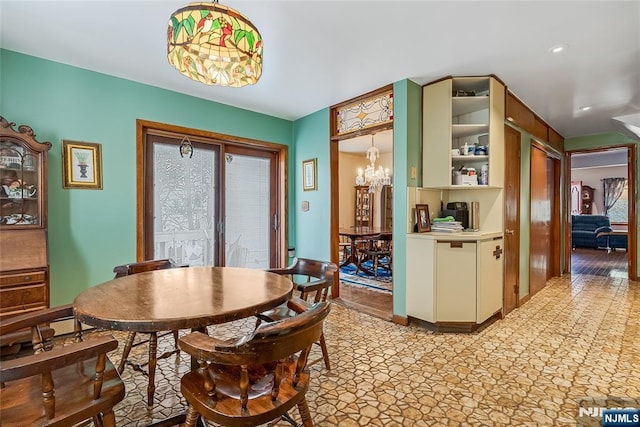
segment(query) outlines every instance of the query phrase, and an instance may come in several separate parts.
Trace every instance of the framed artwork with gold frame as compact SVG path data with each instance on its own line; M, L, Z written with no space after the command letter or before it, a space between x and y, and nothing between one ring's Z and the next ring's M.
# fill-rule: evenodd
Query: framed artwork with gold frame
M92 189L102 189L102 173L101 144L85 142L62 140L62 147L63 171L63 188Z
M317 158L306 160L302 161L303 183L303 191L313 191L317 190Z

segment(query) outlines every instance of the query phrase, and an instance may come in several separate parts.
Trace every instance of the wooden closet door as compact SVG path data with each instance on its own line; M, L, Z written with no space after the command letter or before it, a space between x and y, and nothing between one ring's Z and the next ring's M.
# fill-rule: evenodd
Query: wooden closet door
M532 296L543 288L550 274L551 258L551 240L552 230L551 226L552 208L550 189L552 183L549 182L550 173L548 160L545 152L537 147L531 146L531 169L530 222L530 291L528 295Z
M520 161L521 133L505 124L505 181L504 234L504 269L503 314L507 314L517 307L519 302L520 234Z

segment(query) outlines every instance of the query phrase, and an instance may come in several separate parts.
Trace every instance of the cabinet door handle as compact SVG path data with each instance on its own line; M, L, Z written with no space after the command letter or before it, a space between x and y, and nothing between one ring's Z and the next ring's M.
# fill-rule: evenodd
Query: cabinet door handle
M494 250L493 253L492 253L496 260L500 259L501 255L504 252L498 244L495 248L495 252Z
M450 248L463 248L463 242L457 242L454 241L450 242Z
M31 281L32 277L31 279L31 276L24 276L23 279L23 281Z
M515 234L515 230L507 229L505 231L506 234L513 235Z

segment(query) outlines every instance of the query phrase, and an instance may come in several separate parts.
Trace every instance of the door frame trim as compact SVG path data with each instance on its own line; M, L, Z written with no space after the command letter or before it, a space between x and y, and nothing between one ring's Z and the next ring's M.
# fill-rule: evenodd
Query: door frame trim
M505 164L507 151L506 144L507 133L513 130L517 135L517 161L513 164L517 164L518 174L518 185L513 188L517 191L516 208L516 215L517 229L514 230L516 243L513 254L508 255L516 258L516 272L515 307L510 312L521 306L520 293L521 277L520 270L521 252L520 248L521 244L521 207L522 181L521 177L522 171L522 141L522 131L513 126L509 125L510 122L505 122L505 129L504 133L505 145ZM505 278L503 282L503 316L506 315L505 311L508 288L507 290L506 271L507 264L505 261ZM505 193L504 201L506 203L502 210L506 210L507 198ZM506 242L506 228L504 231L504 242ZM505 181L505 192L507 191L507 184ZM505 213L505 227L506 225L506 211ZM505 250L506 252L506 243L504 243ZM506 170L505 177L506 179Z
M621 144L602 147L567 150L564 154L565 165L564 174L564 184L563 188L565 196L565 202L564 206L565 214L564 224L565 230L565 269L564 273L570 273L571 269L571 253L572 248L571 241L571 155L583 153L596 153L626 148L627 154L628 198L630 202L628 205L628 231L627 242L628 276L629 280L638 280L637 257L637 171L637 146L634 144Z
M288 232L289 225L288 214L288 151L289 147L286 145L198 129L140 119L136 119L136 256L138 262L145 260L144 249L145 240L144 217L146 208L144 193L146 137L148 133L177 137L189 136L194 142L223 144L220 152L223 159L225 152L224 145L230 145L249 148L255 150L277 153L278 161L275 166L277 171L278 181L278 191L277 198L278 210L281 214L280 229L276 244L277 255L280 265L286 265L288 261L288 255L287 251L289 239ZM224 213L224 189L221 189L220 213ZM224 163L220 173L224 173Z
M393 121L369 127L364 129L338 134L338 127L337 116L339 108L357 101L368 99L378 94L382 94L389 91L393 91L393 83L364 94L342 102L335 104L330 107L329 129L330 141L329 139L330 153L329 161L330 167L330 258L334 264L339 265L339 215L340 211L339 202L339 165L338 161L339 157L339 141L364 135L374 134L384 130L393 129ZM332 298L339 298L340 292L339 269L334 274L334 279L331 291Z

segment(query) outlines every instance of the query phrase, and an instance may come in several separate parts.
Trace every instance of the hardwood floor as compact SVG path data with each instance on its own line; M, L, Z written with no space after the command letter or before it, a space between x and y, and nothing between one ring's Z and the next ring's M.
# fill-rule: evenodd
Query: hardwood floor
M571 274L581 274L622 278L628 278L628 260L626 251L622 250L614 250L609 253L603 249L576 248L572 253L571 260Z
M340 287L340 296L332 301L347 307L352 308L361 312L385 319L391 321L393 317L393 310L392 293L375 291L341 282Z

